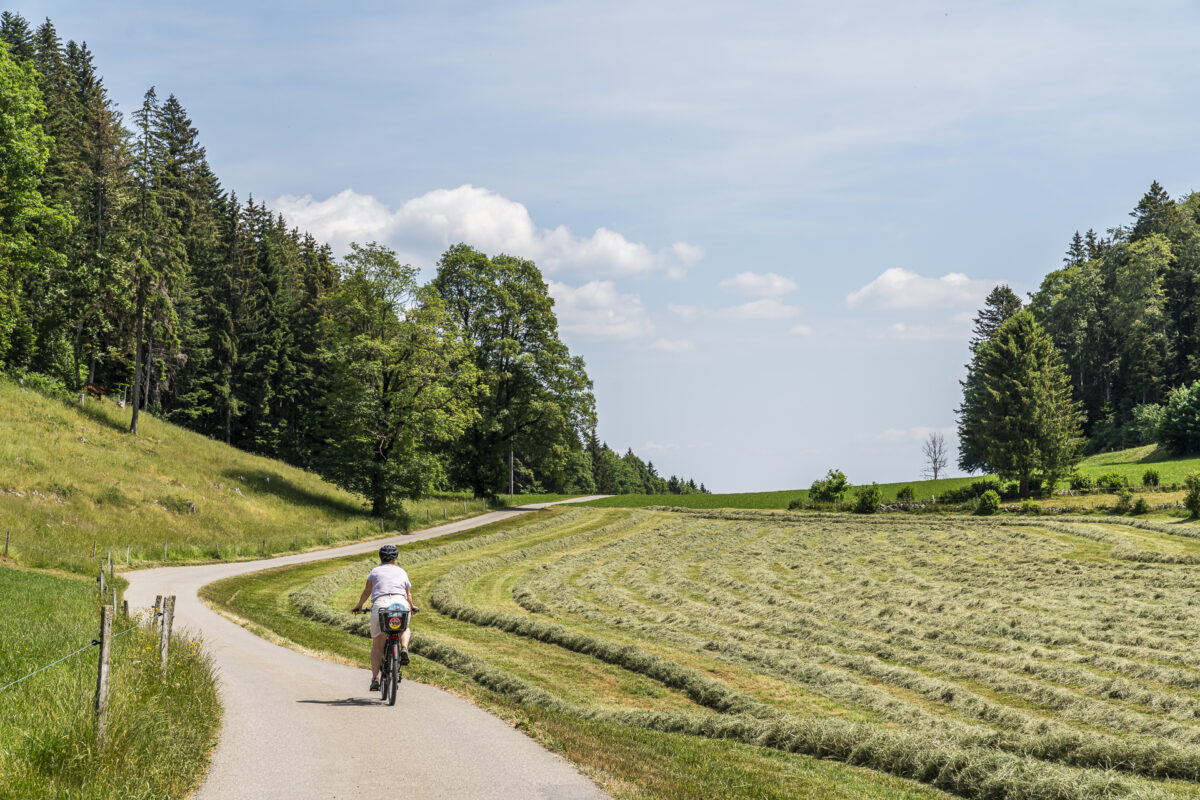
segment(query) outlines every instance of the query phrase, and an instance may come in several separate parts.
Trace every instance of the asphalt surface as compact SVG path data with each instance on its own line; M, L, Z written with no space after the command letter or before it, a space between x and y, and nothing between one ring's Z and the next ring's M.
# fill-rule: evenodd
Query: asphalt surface
M442 798L461 800L596 800L609 797L567 762L497 718L440 689L403 680L394 708L380 703L378 693L368 692L370 672L317 659L265 641L209 609L197 597L199 587L223 578L269 568L376 550L388 541L403 547L405 543L445 535L504 519L541 505L495 512L412 534L260 561L153 569L124 573L130 583L126 596L132 608L152 607L156 595L176 595L175 625L202 637L216 664L224 713L220 737L206 781L196 795L197 800L236 800L357 798L394 796L419 800Z

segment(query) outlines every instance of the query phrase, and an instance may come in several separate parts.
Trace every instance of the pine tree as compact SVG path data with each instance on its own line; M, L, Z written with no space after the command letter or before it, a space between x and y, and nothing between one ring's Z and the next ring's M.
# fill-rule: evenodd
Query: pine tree
M1021 497L1029 497L1033 478L1038 472L1046 478L1048 489L1052 490L1056 480L1068 472L1078 460L1080 406L1071 396L1070 382L1054 344L1028 311L1020 311L1005 322L979 350L978 375L980 390L976 421L983 435L983 466L1003 477L1018 480Z
M1161 234L1171 239L1177 238L1181 225L1181 221L1177 205L1162 186L1155 180L1130 215L1136 220L1130 231L1130 241L1136 241L1154 234Z
M0 13L0 37L8 46L8 54L11 59L22 65L28 63L34 58L35 50L32 31L27 21L19 14L7 11Z
M963 404L957 409L959 440L959 467L965 471L973 472L984 467L986 439L977 419L982 400L979 373L980 349L1006 321L1022 308L1021 299L1006 285L998 285L989 294L974 321L972 336L969 343L972 356L971 362L967 366L967 376L961 383L963 387Z
M1083 238L1077 229L1073 236L1066 255L1063 260L1067 266L1079 266L1088 260L1087 248L1084 242Z

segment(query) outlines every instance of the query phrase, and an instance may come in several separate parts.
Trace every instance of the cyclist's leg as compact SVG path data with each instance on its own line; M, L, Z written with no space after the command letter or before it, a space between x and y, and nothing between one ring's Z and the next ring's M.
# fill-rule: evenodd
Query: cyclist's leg
M381 634L374 637L372 642L371 657L372 678L375 680L379 678L382 657L386 636L386 634Z
M400 658L399 663L406 666L409 662L409 644L411 637L411 614L410 616L409 623L401 634L400 639Z

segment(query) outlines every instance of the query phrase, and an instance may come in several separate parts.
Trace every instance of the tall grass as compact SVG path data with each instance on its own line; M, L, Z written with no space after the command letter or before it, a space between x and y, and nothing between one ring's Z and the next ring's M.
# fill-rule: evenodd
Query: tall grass
M212 669L197 643L179 635L173 639L167 680L161 680L158 642L154 632L118 615L112 631L133 630L113 640L106 739L102 750L96 746L93 713L98 648L94 647L0 693L0 798L182 798L202 780L218 726L220 711ZM88 643L98 633L99 601L92 581L0 567L0 685L4 685Z
M0 379L0 535L11 533L10 554L22 564L90 573L109 551L119 565L164 561L173 562L256 557L378 535L383 531L414 529L487 511L485 503L455 493L406 504L387 520L372 519L363 500L322 480L316 475L273 460L252 455L143 414L138 436L127 433L128 413L109 401L88 400L84 406L45 397Z

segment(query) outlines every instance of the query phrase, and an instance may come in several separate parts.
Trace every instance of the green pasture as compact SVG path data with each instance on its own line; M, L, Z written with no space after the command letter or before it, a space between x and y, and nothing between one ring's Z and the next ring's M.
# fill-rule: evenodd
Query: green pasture
M968 798L1034 798L1200 797L1200 659L1194 652L1193 571L1200 562L1200 525L1102 517L1003 518L764 514L749 510L656 511L562 507L402 552L422 612L415 626L413 676L455 689L525 728L576 763L616 797L709 797L844 796L923 796L943 790ZM210 602L297 645L362 665L367 651L362 619L349 613L372 561L357 557L241 577L209 587ZM690 775L686 765L703 753L704 777Z
M162 562L165 547L168 562L249 558L381 535L380 521L371 517L363 500L328 483L316 475L270 459L254 456L143 413L138 436L126 432L129 412L108 401L88 400L84 406L48 398L0 379L0 534L10 533L10 555L23 564L89 572L95 567L93 548L100 559L110 551L119 566ZM382 526L388 531L420 528L487 511L486 504L458 493L409 503Z
M0 798L95 800L110 798L145 800L187 796L202 780L216 735L220 713L213 674L197 643L176 636L166 682L160 678L158 642L155 633L137 627L113 640L107 734L103 751L95 747L93 708L98 652L94 647L0 692ZM0 687L85 645L99 633L99 602L96 584L88 579L29 571L0 565ZM112 629L119 634L137 623L118 614Z
M719 494L653 495L621 495L590 501L586 505L604 508L642 508L652 506L665 506L698 509L716 509L725 508L775 510L788 508L789 503L795 500L806 502L809 494L807 489L762 492ZM971 484L980 477L970 477L880 484L885 503L894 501L899 490L905 487L913 488L917 500L927 500L947 490ZM853 499L854 493L853 487L847 494L847 499Z
M776 510L786 509L795 499L807 503L808 489L722 494L664 495L622 495L591 501L585 505L604 508L639 508L658 506L698 509L718 509L722 508ZM1158 471L1162 485L1181 484L1188 474L1200 471L1200 458L1179 458L1170 456L1155 445L1090 456L1079 463L1078 472L1095 478L1112 471L1126 476L1133 486L1139 486L1146 471L1152 469ZM901 488L912 487L917 501L927 501L947 491L969 485L986 476L976 475L936 480L919 480L879 484L885 502L894 502ZM1111 497L1095 495L1089 505L1111 505L1115 500ZM1073 501L1065 504L1086 507L1089 501ZM1173 495L1170 501L1164 498L1154 502L1172 502L1179 499ZM854 497L852 488L847 494L848 501ZM1065 505L1056 498L1053 505ZM847 476L854 482L857 476Z

